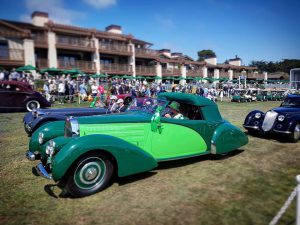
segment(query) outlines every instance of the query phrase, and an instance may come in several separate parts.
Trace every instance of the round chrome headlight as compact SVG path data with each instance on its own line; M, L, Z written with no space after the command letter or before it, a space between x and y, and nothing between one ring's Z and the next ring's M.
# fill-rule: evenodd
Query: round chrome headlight
M46 151L45 149L46 154L50 155L51 157L53 155L55 151L55 147L56 145L54 141L52 140L51 139L46 147Z
M285 116L283 115L279 115L278 117L278 121L282 122L285 118Z
M40 132L38 138L38 140L39 144L43 144L44 140L44 133Z
M256 114L255 112L255 118L258 119L261 117L261 113L257 112Z

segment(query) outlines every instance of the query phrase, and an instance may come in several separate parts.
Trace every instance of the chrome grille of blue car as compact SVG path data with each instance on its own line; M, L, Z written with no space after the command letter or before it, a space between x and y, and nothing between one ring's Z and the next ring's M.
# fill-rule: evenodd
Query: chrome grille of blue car
M262 130L266 132L271 130L275 121L277 117L278 113L274 111L270 111L266 113L264 119L262 126Z

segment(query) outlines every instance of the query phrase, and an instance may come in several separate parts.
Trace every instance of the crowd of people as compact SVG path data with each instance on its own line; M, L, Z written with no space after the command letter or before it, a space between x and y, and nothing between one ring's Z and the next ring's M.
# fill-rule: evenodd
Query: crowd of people
M205 97L215 101L219 98L222 102L225 96L229 96L233 94L235 88L234 85L222 84L215 85L199 82L187 83L183 85L179 84L175 84L170 81L158 82L157 80L147 81L145 79L139 80L126 79L118 78L114 79L110 78L104 80L99 78L93 78L88 76L82 77L74 77L70 74L52 75L46 73L42 75L38 74L38 77L43 80L43 87L39 89L44 95L48 101L53 102L57 101L59 105L66 102L71 103L75 101L75 96L78 96L78 102L80 103L84 101L91 101L94 97L99 96L100 100L104 103L107 96L116 96L124 94L131 94L132 99L138 96L143 96L156 97L159 93L169 91L174 92L191 93ZM0 80L16 80L26 82L28 82L33 88L35 83L32 73L18 72L14 69L10 71L4 70L0 71Z

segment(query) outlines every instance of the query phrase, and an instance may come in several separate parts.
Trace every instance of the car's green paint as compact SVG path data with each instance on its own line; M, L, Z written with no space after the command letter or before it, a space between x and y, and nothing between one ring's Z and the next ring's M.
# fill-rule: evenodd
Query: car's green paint
M212 138L212 142L216 148L216 152L212 152L215 154L223 154L238 148L248 143L248 137L239 129L231 124L227 122L224 123L217 127Z
M207 146L204 140L198 132L185 126L169 123L161 123L161 132L155 131L157 132L151 132L151 153L155 159L159 161L161 160L165 160L169 158L180 157L184 157L188 155L199 154L203 153L203 152L207 151Z
M77 138L69 138L73 139L65 145L53 158L52 165L52 175L55 180L60 180L65 174L73 163L80 157L84 154L88 152L96 150L100 151L104 151L110 153L115 159L117 163L118 169L118 174L120 177L129 175L150 170L156 167L157 163L155 159L148 153L137 146L130 143L119 138L107 135L99 134L94 134L90 135L84 136Z
M39 134L41 131L44 135L44 143L48 142L47 141L59 136L63 136L64 134L64 127L65 121L54 121L56 122L51 122L44 125L40 127L33 133L29 143L29 150L32 152L41 152L42 146L43 145L40 145L38 141Z
M157 159L161 159L181 156L205 152L207 149L206 143L198 132L185 126L169 123L161 123L161 132L157 131L152 131L150 123L115 123L113 124L103 124L100 126L97 124L84 124L80 126L80 136L84 136L94 134L104 134L119 138L138 147L147 152Z

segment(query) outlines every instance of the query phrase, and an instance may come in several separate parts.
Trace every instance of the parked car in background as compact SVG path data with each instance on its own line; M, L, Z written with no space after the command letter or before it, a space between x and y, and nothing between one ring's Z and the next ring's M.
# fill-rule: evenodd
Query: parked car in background
M25 82L15 81L0 81L0 110L3 111L24 110L31 111L35 109L42 108L50 107L51 105L40 93L33 90L29 84Z
M284 100L280 106L281 107L275 108L270 110L265 113L259 110L255 110L249 113L246 117L243 125L245 129L247 129L250 134L260 135L273 133L282 135L292 142L297 142L300 137L300 95L288 95Z
M121 114L73 118L67 118L65 122L60 121L47 124L39 128L33 135L30 141L29 150L26 154L28 159L33 160L40 159L41 161L35 168L41 176L61 183L71 195L77 197L90 195L105 189L110 183L115 175L122 177L154 169L160 161L165 161L210 154L219 155L226 154L248 143L248 137L239 129L223 119L220 114L217 105L208 99L194 95L179 93L161 93L157 99L148 99L140 110L131 110ZM182 114L182 118L176 117L178 113ZM59 127L64 124L63 128Z

